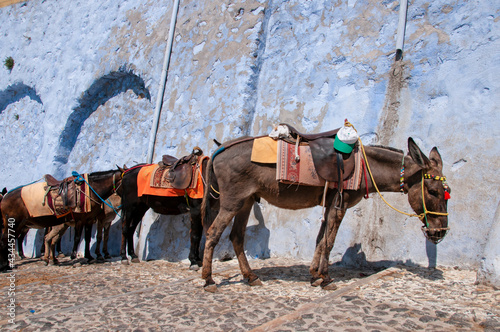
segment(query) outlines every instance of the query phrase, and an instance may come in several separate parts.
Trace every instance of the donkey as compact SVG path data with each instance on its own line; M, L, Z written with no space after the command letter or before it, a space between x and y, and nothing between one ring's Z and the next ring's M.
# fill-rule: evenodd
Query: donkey
M214 249L224 230L234 217L234 223L230 234L230 238L237 257L242 275L253 286L262 284L257 275L251 270L244 251L244 242L245 230L253 203L261 198L278 207L293 210L312 207L322 204L325 188L310 186L291 186L276 182L276 165L251 163L252 137L226 143L213 154L208 166L207 188L213 189L205 192L202 209L204 223L211 224L207 232L203 261L202 277L205 281L204 290L215 293L217 287L212 277L212 262ZM320 286L325 289L336 289L328 272L328 261L339 227L347 209L359 203L365 193L376 191L375 185L383 192L397 192L402 187L413 210L422 217L424 224L423 230L428 238L436 243L444 237L448 228L446 192L449 188L433 178L442 179L442 160L437 148L433 148L427 158L413 140L409 137L408 142L409 154L405 156L403 151L381 146L366 146L364 161L370 166L373 179L362 180L360 190L344 190L341 199L338 189L330 189L326 190L324 221L321 226L316 242L316 248L310 268L312 286ZM423 174L431 174L433 179L424 179ZM401 166L403 160L405 173L401 176ZM402 176L405 182L401 185ZM213 199L218 195L219 199Z
M43 260L48 263L52 261L48 259L55 256L55 247L59 244L62 236L69 227L75 227L75 232L73 250L71 255L71 259L75 259L77 255L77 251L83 229L85 228L85 247L84 256L88 261L93 261L94 259L90 252L90 247L92 226L95 222L97 228L95 253L97 262L101 262L111 258L107 248L109 236L109 231L111 224L120 208L121 202L121 197L114 193L105 201L112 206L105 204L95 208L102 210L97 212L95 219L85 217L75 218L66 222L63 224L51 227L44 238L44 255ZM103 239L103 232L104 234L103 248L104 258L101 254L101 243ZM57 258L53 258L52 262L57 262Z
M122 263L128 264L127 251L133 263L137 263L140 261L134 251L133 234L138 224L142 219L147 210L150 208L157 213L165 215L177 215L189 212L191 218L190 233L190 252L188 257L190 261L190 269L196 270L201 266L200 247L203 232L203 228L201 220L201 208L202 198L196 199L187 196L173 197L166 197L150 195L145 195L138 197L138 193L137 178L141 167L147 165L141 164L130 168L124 173L121 190L122 200L122 236L121 249ZM206 169L208 157L202 160L202 179L206 178Z
M17 188L6 194L0 203L0 209L3 219L3 231L0 243L0 269L7 267L8 261L8 249L9 232L6 231L9 227L13 228L12 232L18 237L25 228L42 228L56 226L68 221L66 218L58 218L54 215L37 217L31 217L21 197L21 188ZM72 213L75 220L83 218L94 220L96 216L100 213L101 198L105 200L114 193L121 182L121 171L119 169L100 172L96 172L88 174L88 183L92 189L90 193L91 203L91 213Z

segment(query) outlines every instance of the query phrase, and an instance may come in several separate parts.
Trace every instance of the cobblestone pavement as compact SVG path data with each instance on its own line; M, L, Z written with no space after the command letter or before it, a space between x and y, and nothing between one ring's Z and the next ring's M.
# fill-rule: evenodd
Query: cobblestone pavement
M123 266L118 260L101 264L82 264L64 260L60 266L45 266L40 260L26 260L18 262L18 269L15 275L16 324L9 323L5 304L0 315L1 330L46 331L110 330L115 331L182 331L191 330L218 331L441 331L500 331L500 291L493 288L475 284L475 271L446 268L431 269L399 266L380 271L361 269L330 268L339 288L332 292L309 286L308 262L279 258L264 260L251 260L250 263L263 282L263 286L251 287L242 281L237 261L214 262L214 278L219 285L217 293L204 292L200 271L189 270L186 262L153 261ZM0 274L1 302L8 304L9 274Z

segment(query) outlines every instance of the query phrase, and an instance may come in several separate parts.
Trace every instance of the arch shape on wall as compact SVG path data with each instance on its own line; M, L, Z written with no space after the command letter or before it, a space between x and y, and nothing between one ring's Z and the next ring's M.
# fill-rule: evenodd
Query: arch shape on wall
M41 98L37 94L35 89L21 82L19 82L9 86L4 90L0 92L0 114L6 109L8 105L16 102L24 98L24 97L28 97L33 100L43 105Z
M120 70L108 74L96 80L82 95L78 100L78 104L69 116L65 126L59 138L59 145L54 160L59 172L62 165L67 164L69 156L75 145L85 120L102 105L112 98L131 89L138 97L143 98L151 99L149 90L145 86L144 80L130 71L124 71Z

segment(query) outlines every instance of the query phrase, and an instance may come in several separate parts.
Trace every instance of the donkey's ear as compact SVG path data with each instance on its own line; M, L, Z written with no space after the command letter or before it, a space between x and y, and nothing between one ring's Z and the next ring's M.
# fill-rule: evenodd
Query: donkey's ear
M431 165L430 161L420 149L411 137L409 137L408 140L408 146L409 154L413 160L417 165L423 169Z
M8 190L7 189L5 186L2 190L1 194L4 195L6 194Z
M437 147L434 147L431 151L429 155L429 159L436 164L436 167L441 170L442 170L443 164L441 156L439 152L438 151Z

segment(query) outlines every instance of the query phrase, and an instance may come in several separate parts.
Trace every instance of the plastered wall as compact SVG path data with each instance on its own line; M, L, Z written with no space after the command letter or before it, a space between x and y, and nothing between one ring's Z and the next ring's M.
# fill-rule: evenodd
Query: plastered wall
M277 122L288 122L302 131L319 132L339 127L346 117L356 126L365 144L383 144L406 150L407 136L412 136L426 154L436 145L444 159L444 172L453 191L449 206L451 231L438 247L427 242L420 231L419 221L391 211L377 196L362 202L346 214L331 258L333 263L385 265L395 263L476 267L487 266L486 276L498 274L498 243L491 237L498 225L499 179L493 174L499 162L499 40L498 5L490 1L409 1L403 61L394 60L399 1L180 1L171 60L155 150L157 161L162 153L183 156L199 145L208 155L215 150L212 138L223 141L246 135L266 135ZM60 177L69 176L72 170L88 172L145 162L149 133L156 100L173 3L152 1L78 1L77 5L55 0L31 1L0 8L0 59L14 58L14 69L0 68L0 186L10 188L37 180L48 172ZM254 207L247 234L246 247L249 257L287 256L311 260L321 212L320 208L297 211L278 210L264 202ZM187 216L160 217L148 212L135 238L142 259L186 260L189 246ZM119 253L120 226L114 223L111 241L112 254ZM393 204L409 211L406 197L396 194L385 195ZM42 237L32 230L26 241L27 254L36 252L32 245ZM233 254L226 234L218 249L219 257Z

